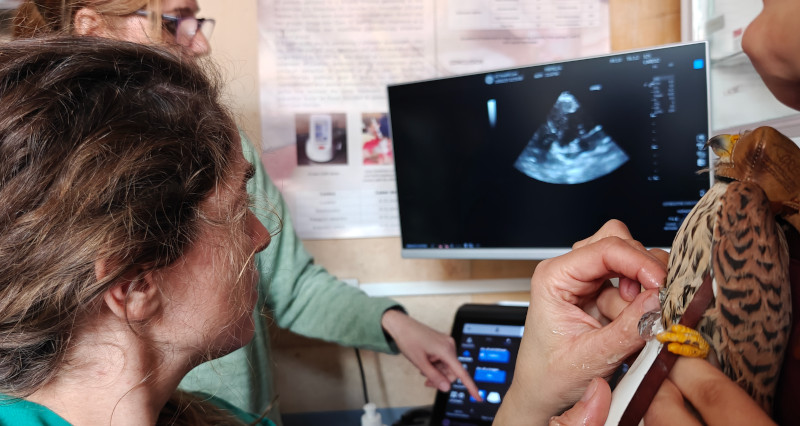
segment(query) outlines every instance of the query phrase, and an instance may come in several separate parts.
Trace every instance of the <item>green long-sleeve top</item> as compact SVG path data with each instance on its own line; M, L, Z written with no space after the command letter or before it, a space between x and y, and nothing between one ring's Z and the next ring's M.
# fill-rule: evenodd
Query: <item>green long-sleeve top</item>
M339 280L314 262L295 232L284 200L268 176L255 149L241 132L244 155L255 166L256 174L248 185L248 192L254 196L256 207L254 211L267 229L274 233L280 226L280 232L273 236L270 246L255 257L260 276L255 336L248 345L226 356L201 365L190 372L181 384L182 389L205 392L219 397L248 412L261 413L273 402L268 415L277 425L281 425L278 401L272 402L274 395L273 368L282 368L270 357L270 339L267 324L273 321L280 327L300 335L345 345L396 354L396 349L388 342L380 323L383 313L389 308L401 308L395 301L384 298L371 298L362 291ZM279 225L278 216L283 222Z

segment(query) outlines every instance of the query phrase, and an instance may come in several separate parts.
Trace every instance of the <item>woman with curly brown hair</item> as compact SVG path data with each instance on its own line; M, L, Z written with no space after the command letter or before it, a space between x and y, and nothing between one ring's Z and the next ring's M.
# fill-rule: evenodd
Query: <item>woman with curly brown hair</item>
M269 233L251 211L245 187L254 170L242 155L238 132L230 114L220 102L217 87L198 66L163 51L137 44L85 37L20 41L0 45L0 395L0 424L239 424L260 421L211 396L175 392L181 378L196 365L239 348L253 337L257 276L253 258L271 242Z

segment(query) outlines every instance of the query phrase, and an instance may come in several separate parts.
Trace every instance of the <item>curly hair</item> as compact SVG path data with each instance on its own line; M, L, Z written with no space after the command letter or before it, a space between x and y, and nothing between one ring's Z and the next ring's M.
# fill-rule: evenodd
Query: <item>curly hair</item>
M0 45L0 393L25 398L53 378L62 366L77 321L97 308L97 298L130 269L158 270L179 260L198 233L199 205L231 170L231 156L240 143L234 120L221 102L217 81L193 61L183 61L169 52L139 44L88 37L61 37L13 41ZM96 259L114 259L115 268L100 280L95 275Z

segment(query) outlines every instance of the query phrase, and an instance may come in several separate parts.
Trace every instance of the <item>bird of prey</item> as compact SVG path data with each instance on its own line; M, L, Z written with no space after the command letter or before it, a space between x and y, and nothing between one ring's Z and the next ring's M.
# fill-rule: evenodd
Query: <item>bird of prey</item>
M669 350L680 355L705 356L745 390L769 413L791 326L791 309L788 250L782 226L800 227L800 150L795 143L771 127L762 127L740 135L722 135L711 138L708 144L719 157L714 172L715 182L687 216L675 237L670 255L666 283L661 292L662 320L665 331L659 335L659 340L672 342ZM707 274L712 278L714 297L697 326L698 333L674 328Z

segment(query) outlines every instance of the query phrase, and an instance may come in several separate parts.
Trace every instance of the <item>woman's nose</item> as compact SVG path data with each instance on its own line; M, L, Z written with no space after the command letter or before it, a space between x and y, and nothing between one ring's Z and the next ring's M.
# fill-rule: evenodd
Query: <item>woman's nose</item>
M195 57L200 57L208 55L210 53L211 49L209 41L202 32L198 30L196 34L192 37L190 45L185 47L189 54Z
M259 252L267 248L271 241L271 236L269 232L266 228L252 211L248 211L247 224L249 232L255 252Z

